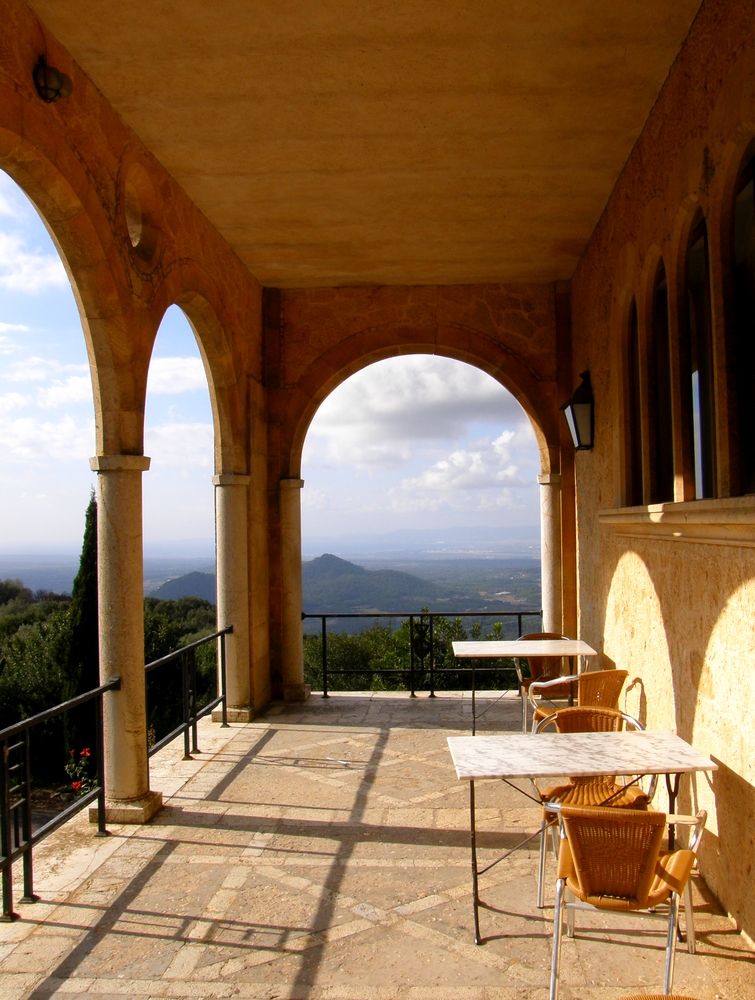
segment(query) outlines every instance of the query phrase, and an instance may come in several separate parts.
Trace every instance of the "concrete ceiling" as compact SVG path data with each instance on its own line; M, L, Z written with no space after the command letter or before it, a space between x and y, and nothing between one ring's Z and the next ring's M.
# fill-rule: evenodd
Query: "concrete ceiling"
M286 287L372 283L461 283L557 280L570 276L697 12L696 0L275 0L33 0L35 9L127 122L179 182L263 284Z

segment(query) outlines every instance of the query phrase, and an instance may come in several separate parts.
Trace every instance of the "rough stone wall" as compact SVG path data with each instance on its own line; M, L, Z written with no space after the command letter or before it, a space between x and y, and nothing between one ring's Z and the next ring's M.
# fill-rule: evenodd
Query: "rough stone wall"
M708 828L701 851L701 868L713 891L750 937L755 937L755 897L752 893L755 847L755 549L716 537L716 503L712 503L710 539L705 543L644 526L631 538L599 520L599 511L622 506L623 374L622 345L632 295L637 301L641 340L646 334L651 284L662 256L669 282L669 316L673 363L684 294L680 283L690 226L700 210L708 223L716 379L718 455L718 496L727 497L735 480L730 463L725 311L727 282L725 264L734 184L744 154L755 133L755 5L749 0L733 4L720 0L706 0L616 187L572 281L574 370L591 369L596 401L596 443L594 451L576 455L580 635L603 651L604 662L628 669L634 682L626 707L653 728L672 728L720 764L711 784L703 775L694 780L698 803L709 810ZM676 500L689 499L689 472L680 474L679 435L675 427ZM695 804L686 790L680 803L685 810Z

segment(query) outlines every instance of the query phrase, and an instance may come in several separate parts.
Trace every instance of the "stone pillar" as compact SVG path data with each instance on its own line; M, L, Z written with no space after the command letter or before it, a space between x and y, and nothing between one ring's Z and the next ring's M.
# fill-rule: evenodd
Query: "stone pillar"
M233 624L233 633L225 637L226 653L227 717L229 722L249 722L253 716L251 680L248 551L248 488L251 477L247 475L221 474L213 478L215 497L217 594L218 629ZM213 721L220 721L223 715L218 708L213 713Z
M310 686L304 683L303 668L302 591L301 536L301 489L305 483L299 479L281 479L280 484L280 531L281 593L281 660L284 695L284 701L306 701L310 694Z
M132 455L95 456L89 464L98 474L98 564L100 675L102 684L118 676L121 682L120 690L107 693L104 700L105 775L107 802L107 820L112 823L144 823L162 806L162 793L150 791L145 696L142 521L142 472L149 468L150 458ZM90 819L96 820L96 807L90 810Z
M541 573L543 624L543 631L562 633L561 557L561 474L538 475L540 487L541 515Z

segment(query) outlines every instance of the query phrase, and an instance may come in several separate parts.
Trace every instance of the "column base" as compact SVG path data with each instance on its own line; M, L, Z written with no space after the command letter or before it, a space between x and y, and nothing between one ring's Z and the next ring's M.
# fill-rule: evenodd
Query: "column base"
M304 702L309 699L311 692L311 685L304 683L284 687L284 702Z
M145 796L134 800L118 801L112 800L106 801L105 816L107 823L118 824L140 825L147 822L162 808L163 802L162 792L149 791ZM98 810L96 805L89 807L89 822L98 823Z
M252 722L254 715L254 710L250 707L228 707L226 713L228 723L243 723ZM217 708L212 711L211 716L212 721L216 723L223 723L222 708Z

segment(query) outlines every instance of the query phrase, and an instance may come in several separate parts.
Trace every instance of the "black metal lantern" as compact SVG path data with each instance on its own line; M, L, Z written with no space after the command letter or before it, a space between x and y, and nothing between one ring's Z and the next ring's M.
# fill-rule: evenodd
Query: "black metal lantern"
M592 450L594 442L594 400L589 371L580 373L581 383L576 389L569 400L560 407L565 415L572 439L576 450Z
M38 62L33 71L33 77L36 90L41 99L47 103L53 103L61 98L65 98L71 95L73 88L71 78L54 67L48 66L44 56L40 54Z

